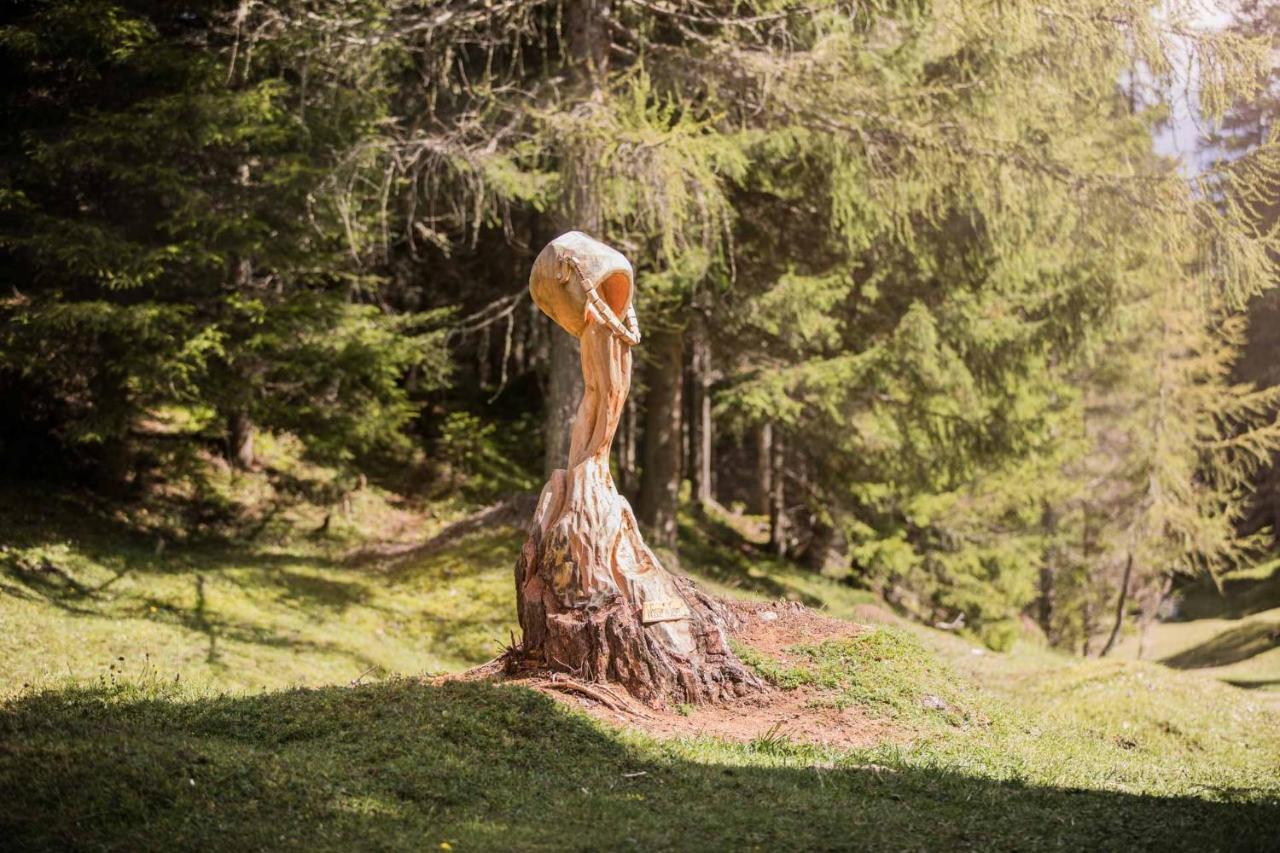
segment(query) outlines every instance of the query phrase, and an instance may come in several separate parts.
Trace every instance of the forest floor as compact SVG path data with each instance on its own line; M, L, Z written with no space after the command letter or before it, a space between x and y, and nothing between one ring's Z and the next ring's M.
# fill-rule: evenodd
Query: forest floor
M0 832L9 849L1050 849L1277 849L1280 845L1280 652L1270 638L1280 611L1266 594L1267 571L1231 593L1215 616L1203 601L1187 599L1188 621L1159 624L1153 646L1165 663L1134 661L1131 638L1114 659L1085 662L1021 641L1007 654L990 653L968 638L903 621L870 595L762 556L746 519L718 513L683 516L681 569L718 594L744 600L739 652L773 688L768 697L730 708L674 708L662 714L621 714L573 692L432 679L495 657L515 630L512 571L529 499L501 502L480 513L460 502L413 502L369 485L330 489L316 486L314 471L272 473L204 482L199 506L225 505L221 516L194 520L180 499L123 512L82 495L9 489L0 491Z

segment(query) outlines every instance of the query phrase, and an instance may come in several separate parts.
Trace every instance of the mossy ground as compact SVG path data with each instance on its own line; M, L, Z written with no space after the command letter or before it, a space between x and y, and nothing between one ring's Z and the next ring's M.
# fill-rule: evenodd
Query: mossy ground
M409 506L368 485L338 511L303 500L287 504L253 535L171 536L163 519L144 530L136 517L107 516L86 500L11 490L0 495L5 551L0 564L0 670L6 702L0 716L0 838L12 849L690 849L1276 849L1280 844L1280 720L1261 692L1237 689L1197 671L1123 660L1082 662L1029 645L1006 655L985 652L964 638L912 625L876 627L848 639L796 645L783 660L746 652L754 666L780 686L814 688L816 700L890 719L904 735L864 750L835 750L792 739L785 727L745 744L702 738L659 739L602 725L529 689L471 684L430 685L404 676L458 669L494 656L512 628L512 566L521 533L509 524L480 528L394 562L351 558L373 539L417 543L439 533L463 508ZM685 518L682 568L718 590L744 597L792 597L845 618L865 611L871 597L786 565L765 563L726 519Z

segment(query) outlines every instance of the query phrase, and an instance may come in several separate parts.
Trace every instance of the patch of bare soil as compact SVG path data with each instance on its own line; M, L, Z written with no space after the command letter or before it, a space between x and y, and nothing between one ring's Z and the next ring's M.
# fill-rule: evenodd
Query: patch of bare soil
M500 663L494 662L452 678L499 679L536 689L613 727L642 731L660 738L705 736L746 743L762 737L779 738L842 750L904 739L908 734L888 721L872 717L856 706L839 709L821 703L821 691L809 688L786 690L774 688L728 703L658 710L643 705L614 685L584 682L554 672L504 679ZM735 640L768 656L791 664L799 661L790 648L858 635L864 627L821 615L794 602L724 602L738 624L732 627Z
M761 602L725 601L728 608L740 623L733 627L733 635L736 640L770 657L790 663L798 660L788 649L798 645L812 645L835 639L855 636L865 629L859 625L820 614L796 602Z
M546 690L564 704L580 709L607 724L626 729L636 729L660 738L703 736L744 743L765 737L775 737L837 749L863 747L901 738L902 733L888 722L868 717L857 707L839 708L813 705L816 695L806 688L787 691L772 689L766 693L738 700L732 704L697 706L685 714L667 710L638 712L618 710L572 692Z

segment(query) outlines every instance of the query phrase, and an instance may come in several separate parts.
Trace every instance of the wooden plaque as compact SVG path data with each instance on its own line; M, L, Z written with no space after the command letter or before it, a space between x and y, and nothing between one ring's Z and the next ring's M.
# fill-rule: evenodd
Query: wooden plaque
M658 622L688 619L691 615L687 606L684 601L678 598L668 598L670 599L652 600L643 603L641 618L642 623L647 624Z

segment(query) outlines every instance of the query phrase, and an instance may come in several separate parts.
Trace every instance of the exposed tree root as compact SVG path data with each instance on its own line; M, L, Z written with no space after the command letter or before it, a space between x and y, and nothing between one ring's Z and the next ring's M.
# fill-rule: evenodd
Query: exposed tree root
M647 708L624 693L620 693L603 684L591 684L553 672L549 677L535 679L527 682L530 687L580 695L592 700L611 710L628 715L649 718L653 717Z

